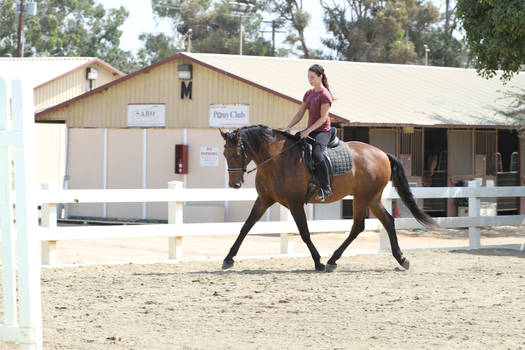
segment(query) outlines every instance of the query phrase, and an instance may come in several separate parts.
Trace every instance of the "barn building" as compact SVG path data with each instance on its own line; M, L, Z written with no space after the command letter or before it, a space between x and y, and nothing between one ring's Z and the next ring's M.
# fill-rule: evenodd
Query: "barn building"
M125 75L125 74L100 59L92 57L33 57L15 58L1 57L0 62L0 76L7 80L22 78L26 84L30 84L33 88L34 93L33 100L35 112L39 112L80 95L88 91L110 82ZM66 129L64 121L57 120L52 123L38 123L36 126L37 148L36 152L37 164L36 178L38 187L41 183L53 183L61 187L65 171L65 161Z
M382 64L207 54L180 53L162 61L36 113L36 120L40 122L64 121L68 131L66 188L76 189L135 188L165 188L169 181L180 180L189 188L227 187L227 174L222 152L223 142L217 127L231 128L254 124L263 124L276 128L284 127L296 112L309 85L306 77L308 67L317 62L324 66L335 100L330 110L333 124L337 126L340 139L368 142L401 158L412 186L456 186L469 179L483 178L485 182L501 185L523 185L524 143L512 122L497 111L508 110L511 101L503 97L503 91L525 87L525 77L518 75L509 85L503 85L498 79L484 80L471 69ZM166 220L168 206L163 203L133 203L129 204L75 204L68 207L67 216L149 219ZM188 222L217 220L243 221L251 208L237 201L185 206L185 218ZM344 200L336 203L310 206L309 217L317 219L335 219L351 217L351 201ZM423 209L434 215L455 215L459 212L455 200L424 200ZM497 209L500 214L524 211L519 198L497 202ZM278 219L278 207L271 207L266 216L266 220ZM246 186L254 186L254 175L246 176ZM297 129L305 127L305 117Z

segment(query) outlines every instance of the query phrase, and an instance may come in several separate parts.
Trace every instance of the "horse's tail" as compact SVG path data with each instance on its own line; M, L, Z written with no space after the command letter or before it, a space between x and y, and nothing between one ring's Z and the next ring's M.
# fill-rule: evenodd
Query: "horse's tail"
M391 169L393 184L396 187L397 191L403 202L408 208L418 222L427 227L432 228L438 228L439 226L431 217L419 208L410 189L406 175L401 163L396 157L391 154L387 153L391 165Z

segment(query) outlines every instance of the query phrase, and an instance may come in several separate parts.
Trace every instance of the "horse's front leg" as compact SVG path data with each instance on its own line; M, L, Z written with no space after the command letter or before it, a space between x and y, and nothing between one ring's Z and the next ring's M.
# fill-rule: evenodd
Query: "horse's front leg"
M311 240L310 233L308 227L305 213L304 208L302 202L295 203L291 203L289 208L292 215L300 233L301 237L303 241L307 246L310 252L315 264L315 269L319 271L325 271L325 265L321 263L320 259L320 255L316 248Z
M264 199L258 196L253 206L249 216L245 222L237 238L223 262L222 268L227 269L233 267L234 263L233 259L237 254L241 244L248 233L253 226L261 217L265 212L275 201L271 199Z

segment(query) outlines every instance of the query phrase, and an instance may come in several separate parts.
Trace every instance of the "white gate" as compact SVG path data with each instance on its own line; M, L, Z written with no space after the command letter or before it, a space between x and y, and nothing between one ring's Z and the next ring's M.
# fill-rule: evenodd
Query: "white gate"
M15 80L9 87L4 79L0 77L0 226L2 241L2 256L3 322L0 326L0 341L20 343L20 349L42 349L42 320L40 274L37 230L38 222L36 203L33 198L36 188L34 179L35 169L35 145L33 99L33 89L28 84L23 86L22 80ZM13 197L16 204L16 228L14 224ZM14 188L12 178L14 170ZM14 159L14 169L11 166ZM11 110L12 120L9 116Z

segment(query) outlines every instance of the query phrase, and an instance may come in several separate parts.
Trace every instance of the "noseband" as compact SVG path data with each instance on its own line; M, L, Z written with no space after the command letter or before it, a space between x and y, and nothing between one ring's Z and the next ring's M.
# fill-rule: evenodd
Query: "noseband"
M244 172L245 174L247 170L246 168L246 164L247 156L245 147L241 139L238 144L234 147L239 147L241 150L241 167L239 168L232 168L228 167L227 170L229 173L236 172L242 172L241 177L241 183L244 183ZM227 147L225 144L224 148L226 149L235 148L233 147Z

